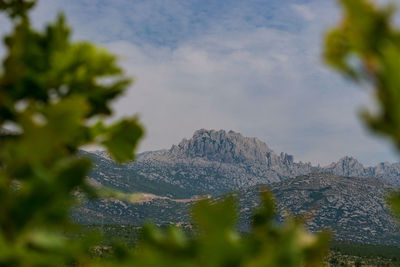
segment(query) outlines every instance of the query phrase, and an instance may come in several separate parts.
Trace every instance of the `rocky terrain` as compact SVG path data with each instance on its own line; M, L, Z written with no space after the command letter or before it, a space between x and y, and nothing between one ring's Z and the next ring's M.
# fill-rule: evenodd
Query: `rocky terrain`
M160 194L158 188L169 188L164 195L184 198L196 195L210 194L216 196L238 189L259 184L266 184L280 181L286 178L317 171L311 164L293 162L293 156L283 153L277 155L264 143L256 138L248 138L232 131L198 130L189 141L185 139L177 145L173 145L170 150L163 150L139 154L135 162L120 166L114 163L102 152L90 155L96 165L91 177L110 186L124 190L139 191L143 192L140 181L149 181L153 184L159 184L155 192L146 188L146 192Z
M394 186L382 180L374 178L345 177L327 174L315 173L290 179L267 186L274 195L277 203L278 220L282 221L289 215L301 215L306 219L308 227L313 231L325 229L331 230L336 239L355 242L384 244L389 245L400 245L400 229L386 204L385 199L388 192L396 190ZM249 188L240 192L240 202L242 217L242 224L249 220L251 211L257 204L258 188Z
M80 223L112 223L140 225L148 219L158 224L177 223L189 224L188 214L190 205L200 197L209 195L217 198L228 192L237 191L240 204L240 228L246 231L252 210L257 204L260 185L267 185L277 198L278 208L278 220L282 220L285 214L307 214L309 228L315 231L326 228L332 229L336 234L336 238L351 241L390 244L400 244L396 225L385 205L384 194L400 185L400 163L381 163L374 167L365 167L352 157L345 157L325 167L313 166L309 163L295 162L293 156L283 153L277 154L259 139L244 137L240 133L201 129L195 132L192 138L183 140L169 149L139 154L135 162L122 165L116 164L103 152L91 153L81 152L92 159L95 165L89 179L93 185L109 187L129 193L136 192L150 194L154 197L143 202L132 204L112 199L88 202L74 213L74 218Z
M391 245L400 245L400 233L396 223L385 203L386 192L397 189L388 183L376 178L364 178L344 177L327 174L310 174L268 185L268 189L275 195L277 206L277 222L283 222L287 216L302 216L306 219L309 229L313 231L328 229L334 234L335 239L356 242ZM174 199L163 197L154 197L134 204L114 199L89 202L74 212L75 221L85 224L120 224L141 225L148 220L160 225L170 224L185 225L190 224L189 214L191 205L195 203L198 199ZM249 227L251 215L259 203L259 190L265 190L265 186L253 186L236 192L240 215L238 227L245 232Z
M319 172L321 172L343 176L352 177L373 177L377 178L382 179L394 185L399 186L400 184L400 162L395 163L383 162L379 163L377 166L369 167L365 167L354 158L346 156L340 159L340 160L320 169Z
M125 191L145 192L179 198L189 198L195 195L209 194L216 196L235 190L259 184L268 184L281 181L291 177L312 173L324 173L352 177L374 177L382 179L396 185L400 185L400 163L381 163L374 167L365 167L355 159L351 157L345 157L325 167L313 166L309 163L295 162L293 156L285 153L277 154L263 142L256 138L248 138L232 131L227 132L222 130L218 131L201 129L195 132L192 138L182 140L178 145L174 145L168 150L162 150L138 154L136 161L128 164L122 165L116 164L102 151L89 155L96 165L90 177L101 183Z

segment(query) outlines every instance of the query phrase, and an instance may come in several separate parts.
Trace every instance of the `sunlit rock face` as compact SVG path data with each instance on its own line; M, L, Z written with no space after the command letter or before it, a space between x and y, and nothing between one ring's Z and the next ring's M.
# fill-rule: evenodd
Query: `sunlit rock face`
M256 138L252 138L244 137L239 133L231 131L227 132L223 130L218 131L201 129L195 132L192 138L188 140L186 139L182 140L177 146L175 145L170 149L170 153L177 156L185 156L193 158L197 158L198 157L214 161L229 163L255 163L264 164L268 163L267 155L272 153L275 159L276 156L270 148L263 142Z
M280 181L287 178L312 172L318 170L307 163L298 163L294 162L293 156L283 153L277 154L263 142L257 138L249 138L233 131L199 129L190 139L183 139L178 145L173 145L170 149L143 153L138 156L136 162L128 164L128 168L132 171L153 180L165 182L186 190L185 197L189 195L200 195L205 194L218 195L242 188L259 184L267 184Z

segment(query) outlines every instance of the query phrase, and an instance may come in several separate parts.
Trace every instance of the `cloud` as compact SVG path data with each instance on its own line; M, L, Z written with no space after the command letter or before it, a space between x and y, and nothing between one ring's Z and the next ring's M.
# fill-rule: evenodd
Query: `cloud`
M368 94L356 88L328 70L320 61L322 35L327 27L338 20L339 14L336 7L329 1L306 0L260 1L206 1L116 0L112 1L42 0L34 15L35 24L38 28L49 19L49 15L63 8L75 30L74 38L90 40L108 48L120 56L121 62L127 73L135 77L137 81L114 106L118 117L139 113L147 129L147 138L142 142L141 151L168 148L185 137L189 137L198 128L230 129L241 132L247 136L257 136L278 152L283 151L294 154L298 160L327 164L345 155L354 155L367 165L396 158L386 143L368 135L362 127L355 113L359 107L370 102Z
M318 61L318 47L306 36L289 33L267 28L258 28L251 32L225 32L218 35L206 35L182 44L174 49L162 49L152 46L143 48L128 42L116 42L108 44L108 48L120 55L128 72L137 76L137 82L123 99L115 105L119 114L141 113L143 121L148 128L148 139L144 143L141 149L150 150L167 147L171 144L179 142L181 138L190 136L197 128L233 129L249 136L257 136L268 143L274 150L294 153L299 160L325 164L347 154L358 156L363 162L372 163L378 160L371 155L378 153L382 160L393 159L389 156L383 157L382 150L387 150L387 146L367 136L361 127L355 114L358 107L368 101L367 94L354 88L325 69Z
M291 6L297 14L298 14L304 19L308 21L310 21L314 19L315 17L315 15L308 6L299 4L292 4Z

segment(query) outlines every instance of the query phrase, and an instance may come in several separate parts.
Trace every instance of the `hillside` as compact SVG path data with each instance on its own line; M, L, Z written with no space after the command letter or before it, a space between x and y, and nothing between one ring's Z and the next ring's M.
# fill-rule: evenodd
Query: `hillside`
M268 187L276 197L278 215L276 220L280 221L289 214L306 216L308 227L315 232L322 229L329 229L333 231L335 239L356 242L391 245L400 245L400 234L395 222L385 204L385 194L396 188L388 183L376 178L355 178L343 177L327 174L310 174L268 185ZM133 204L111 199L86 203L73 214L75 220L84 224L95 224L102 223L139 225L148 220L160 225L172 223L182 225L186 225L190 223L189 217L190 207L197 199L175 199L153 196L145 201ZM252 212L259 202L259 190L264 186L254 186L235 192L238 198L240 214L239 223L239 228L245 231L249 227L250 217Z
M293 156L283 153L277 154L263 142L256 138L243 137L240 133L202 129L195 132L192 138L183 140L169 149L143 153L139 154L135 162L122 165L116 164L103 152L90 153L82 151L82 155L90 157L95 165L88 179L94 185L114 188L127 193L142 193L146 195L145 200L135 204L131 204L112 199L88 202L73 213L75 220L84 224L95 224L99 223L140 225L147 220L160 224L176 223L181 224L189 224L188 216L191 204L204 196L212 196L218 198L229 192L237 192L240 204L240 220L239 227L243 230L248 229L251 212L257 204L260 186L265 185L276 195L278 206L278 220L282 220L285 214L307 214L309 228L314 231L327 228L332 229L336 234L336 239L357 242L365 242L381 244L400 244L396 225L385 204L385 194L399 185L400 171L400 163L381 163L374 167L365 167L352 157L345 157L325 167L313 166L309 163L295 162Z
M279 222L289 214L305 216L308 227L313 231L324 229L332 229L335 239L354 242L384 244L389 245L400 245L400 234L399 229L385 202L385 198L388 192L397 189L381 179L370 178L345 177L327 174L316 173L297 177L267 186L276 198ZM251 211L257 204L258 188L249 188L240 192L240 205L243 213L241 219L242 225L248 221Z
M177 145L173 145L170 149L141 153L134 162L123 165L116 164L103 152L90 153L82 152L93 160L95 165L90 176L93 182L98 182L106 186L129 192L143 192L176 198L190 198L197 195L210 194L214 196L260 184L268 184L278 182L289 178L312 173L327 173L341 176L358 177L374 177L382 179L396 185L400 185L400 163L381 163L374 167L365 167L355 159L351 157L345 157L325 167L313 166L309 163L295 162L293 156L285 153L277 154L263 142L256 138L248 138L232 131L219 131L202 129L195 132L191 139L184 139Z

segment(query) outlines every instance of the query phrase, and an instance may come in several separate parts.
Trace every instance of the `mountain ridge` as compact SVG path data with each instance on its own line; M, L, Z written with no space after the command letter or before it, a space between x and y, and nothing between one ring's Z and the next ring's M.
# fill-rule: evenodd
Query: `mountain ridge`
M210 193L214 195L222 194L238 188L260 184L267 184L280 181L289 178L312 173L325 173L343 176L356 177L375 177L389 182L395 185L400 185L400 163L383 163L370 167L366 167L353 157L346 156L326 166L314 166L310 163L296 162L292 155L282 152L277 155L267 144L255 137L249 138L233 131L200 129L196 131L190 139L183 139L178 145L172 145L170 149L145 152L138 154L136 161L126 164L131 171L148 177L152 180L169 183L190 191L196 195ZM103 152L97 152L100 157L107 158ZM217 188L209 186L218 184Z
M337 239L350 241L400 245L400 233L385 203L385 193L398 189L400 173L397 163L381 163L374 167L365 167L353 157L346 156L326 166L313 166L309 163L295 162L293 156L285 153L277 154L260 139L244 137L240 133L202 129L195 132L192 138L183 140L169 149L146 152L138 155L136 161L121 165L113 162L105 152L92 153L82 152L84 156L90 157L95 164L88 179L93 185L110 187L128 193L143 193L147 196L146 201L134 204L112 199L89 201L75 211L73 216L76 221L82 223L98 223L100 219L106 223L130 224L139 225L149 219L160 225L169 223L188 224L190 204L205 196L220 198L226 193L233 192L238 196L240 214L239 227L243 230L248 229L250 214L259 202L259 188L266 185L277 198L278 219L282 220L286 212L297 215L307 213L312 215L307 225L311 230L317 231L325 227L332 229Z

